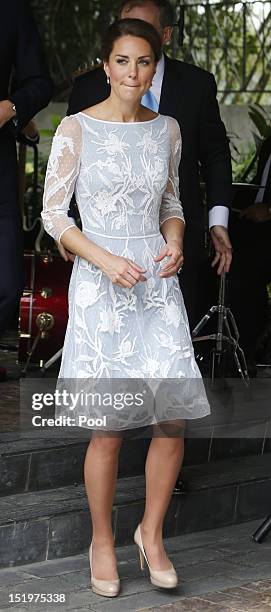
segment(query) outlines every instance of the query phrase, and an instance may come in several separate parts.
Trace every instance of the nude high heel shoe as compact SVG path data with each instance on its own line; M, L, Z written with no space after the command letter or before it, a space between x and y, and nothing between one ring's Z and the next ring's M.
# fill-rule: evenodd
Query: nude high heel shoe
M97 594L108 597L112 597L117 596L120 590L120 579L110 580L97 579L93 576L92 571L92 541L89 550L89 558L91 577L91 581L92 591Z
M150 580L153 585L164 588L173 588L177 586L178 582L178 577L174 568L172 564L168 570L154 570L150 567L143 544L141 534L140 525L138 525L134 534L134 542L137 544L139 552L141 570L143 570L144 566L145 559L150 573Z

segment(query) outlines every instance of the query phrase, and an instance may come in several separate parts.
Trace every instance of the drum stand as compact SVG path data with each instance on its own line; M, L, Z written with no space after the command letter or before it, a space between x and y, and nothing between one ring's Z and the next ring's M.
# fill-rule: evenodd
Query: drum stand
M49 368L61 357L63 351L63 347L57 351L41 368L41 372L43 376Z
M53 315L47 312L42 312L37 316L36 320L36 324L38 328L38 332L35 338L31 348L28 353L28 357L23 369L22 368L21 375L22 377L26 376L27 371L33 354L40 340L44 339L49 331L53 328L54 324L54 319Z
M249 378L245 356L243 351L239 344L239 332L233 314L229 308L225 306L225 273L220 276L220 282L218 304L211 306L207 312L195 327L192 332L192 338L193 342L197 342L211 340L215 342L215 346L212 350L212 360L211 379L213 383L217 371L221 371L221 369L225 355L224 343L229 345L232 351L233 356L238 372L246 385L249 386ZM216 333L209 334L204 336L198 336L198 334L204 326L217 312L217 328Z

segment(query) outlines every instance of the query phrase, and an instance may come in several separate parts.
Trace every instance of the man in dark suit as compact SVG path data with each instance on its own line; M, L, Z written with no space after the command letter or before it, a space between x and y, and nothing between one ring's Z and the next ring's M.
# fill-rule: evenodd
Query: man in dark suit
M2 264L0 279L0 336L4 331L13 313L23 287L22 235L21 218L18 202L17 157L16 150L16 135L29 121L36 113L48 104L52 94L53 88L46 64L38 31L28 4L27 0L14 0L10 2L5 2L1 8L0 37L0 187L0 256Z
M231 259L231 246L227 231L228 211L231 200L231 164L229 147L224 126L220 117L216 96L216 85L213 75L199 68L177 60L173 60L164 55L159 62L150 92L157 104L150 107L162 114L169 115L177 119L182 133L183 147L180 168L180 191L186 222L184 249L185 263L180 275L180 281L192 329L199 315L201 267L204 253L204 211L201 200L199 174L200 167L206 183L210 231L216 254L212 265L218 264L218 273L229 270ZM171 38L175 14L167 0L126 0L121 5L120 18L138 18L149 22L157 29L165 45ZM109 95L110 87L107 83L105 72L101 67L80 76L76 79L69 103L68 114L73 114L102 101ZM149 106L148 102L142 99L143 104Z
M248 186L241 191L237 192L236 197L233 202L233 207L243 211L239 214L231 214L230 227L234 253L233 263L229 276L229 304L235 317L240 334L240 343L245 352L250 375L254 377L257 373L255 358L257 342L268 321L268 299L267 284L271 279L271 251L270 247L271 235L271 136L263 142L260 151L257 172L252 183L263 186L256 190Z

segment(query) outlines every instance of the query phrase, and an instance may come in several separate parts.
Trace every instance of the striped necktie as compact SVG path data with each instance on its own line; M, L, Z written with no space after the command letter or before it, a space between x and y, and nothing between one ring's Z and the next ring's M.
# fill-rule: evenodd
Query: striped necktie
M144 94L144 95L141 100L141 104L157 113L159 106L157 101L155 97L152 93L150 89Z

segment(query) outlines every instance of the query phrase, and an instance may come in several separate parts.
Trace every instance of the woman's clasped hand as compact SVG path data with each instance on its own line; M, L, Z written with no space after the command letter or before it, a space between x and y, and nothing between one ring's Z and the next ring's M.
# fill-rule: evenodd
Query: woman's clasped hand
M128 258L123 257L110 254L103 271L112 282L113 283L125 288L132 288L139 281L143 282L147 280L144 274L148 271ZM159 272L159 276L167 278L176 274L182 266L184 260L183 253L179 245L178 241L172 240L165 244L158 255L154 257L154 261L157 263L161 261L165 258L170 259Z
M164 246L161 250L159 255L154 258L156 262L162 261L165 257L170 258L169 260L159 273L160 277L168 278L176 274L183 266L184 260L183 252L178 241L176 240L169 240Z
M128 258L120 256L110 255L105 266L103 271L112 282L122 287L129 288L133 287L138 281L146 281L146 277L144 275L145 270L140 266Z

